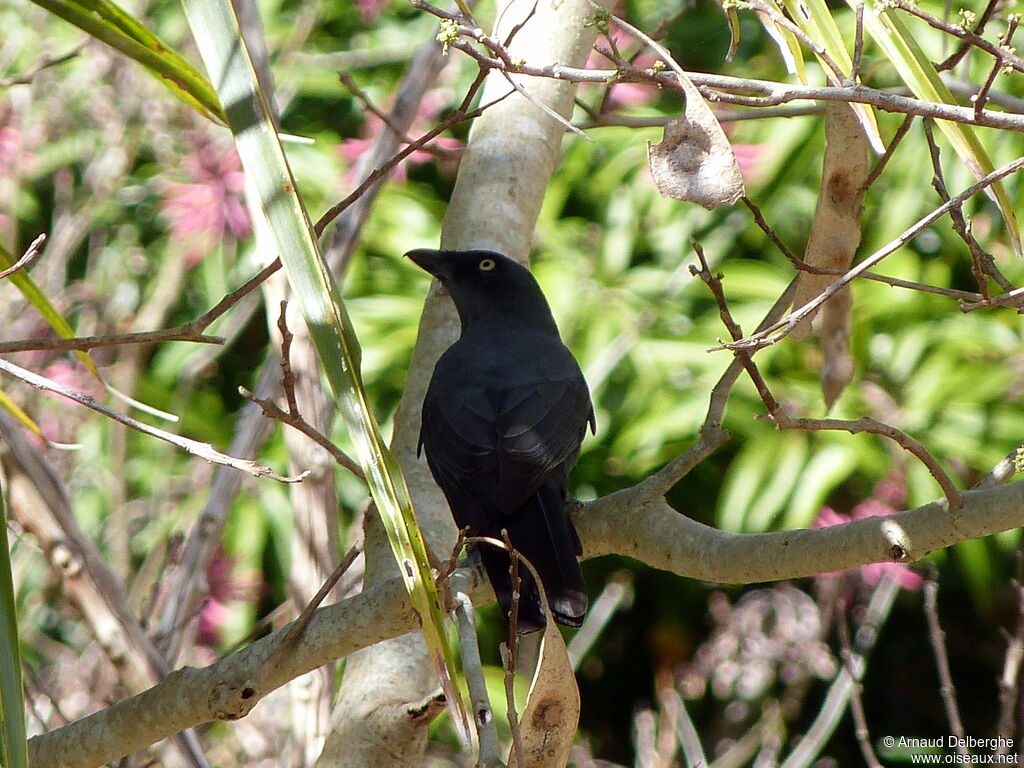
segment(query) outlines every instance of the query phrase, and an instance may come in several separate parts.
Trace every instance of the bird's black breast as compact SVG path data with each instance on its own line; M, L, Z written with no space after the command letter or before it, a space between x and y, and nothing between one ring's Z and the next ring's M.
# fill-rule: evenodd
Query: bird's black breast
M569 471L574 464L592 411L588 389L575 359L555 334L504 329L499 333L481 334L467 331L438 361L424 400L421 439L433 474L450 500L462 499L481 508L474 514L455 514L462 517L514 512L548 480L556 480L563 488ZM460 525L473 524L472 520L456 520Z

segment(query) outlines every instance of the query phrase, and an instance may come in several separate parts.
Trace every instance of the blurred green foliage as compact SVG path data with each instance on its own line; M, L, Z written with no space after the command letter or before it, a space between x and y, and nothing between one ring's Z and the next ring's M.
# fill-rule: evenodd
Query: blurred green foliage
M710 293L689 271L695 237L722 275L732 314L749 334L796 273L741 206L710 212L659 197L646 170L646 142L660 140L660 129L591 129L592 144L568 135L537 226L533 264L567 341L580 359L593 392L599 430L586 442L573 480L578 497L593 498L633 484L689 446L706 413L709 392L731 359L725 351L709 351L726 333ZM223 236L183 235L168 204L189 184L211 210L239 196L194 169L204 150L222 156L228 137L174 101L132 63L91 42L71 61L38 73L30 84L0 88L0 239L19 254L39 232L50 232L50 248L32 276L80 334L127 331L143 320L165 327L193 319L257 271L249 239L224 227ZM1012 308L962 313L953 299L861 280L853 286L855 379L829 415L841 418L871 416L899 426L924 444L965 489L1019 444L1024 434L1022 323ZM313 216L351 191L350 160L339 148L372 135L380 126L337 80L336 69L347 69L377 104L386 105L409 56L433 31L433 21L402 3L260 2L285 131L316 140L286 149ZM905 477L908 507L939 497L937 484L916 460L880 438L836 432L777 432L749 380L741 377L725 413L733 440L675 487L668 498L683 514L737 533L810 526L825 504L846 513L888 477ZM3 381L52 439L81 445L76 452L57 456L81 524L129 580L172 548L202 507L212 471L166 445ZM433 160L408 166L383 189L344 277L344 293L363 348L364 382L386 430L403 389L426 282L419 270L398 257L409 248L435 245L454 178L454 162ZM611 558L585 565L593 594L620 567L636 571L633 608L615 617L582 669L583 731L599 757L631 760L628 729L636 707L653 700L653 673L685 661L708 632L706 586ZM210 329L230 336L224 350L178 343L97 351L93 357L112 383L181 418L180 432L227 449L243 402L236 387L253 387L268 349L274 310L238 310ZM1001 662L1000 627L1011 626L1016 597L1008 585L1019 537L1015 532L934 554L925 568L940 568L945 622L975 628L974 634L952 631L950 645L956 681L994 680ZM751 148L747 193L792 252L802 254L817 200L824 137L821 116L740 121L727 126L733 143ZM225 596L228 611L211 644L216 652L240 642L283 598L291 532L286 489L265 482L244 484L222 540L236 583L258 586ZM915 594L902 598L868 669L868 712L882 733L945 733ZM682 9L657 0L636 0L621 9L639 27L651 30L673 14L665 41L686 68L763 79L787 79L775 46L749 13L741 13L743 39L734 63L724 63L729 31L717 5L701 0ZM938 205L923 131L916 123L866 197L861 254L870 254ZM88 637L62 604L41 554L19 539L13 552L25 655L41 669L57 646L83 648ZM77 45L84 36L24 0L0 5L0 77L14 76ZM944 218L884 261L883 274L942 287L975 291L967 248ZM817 343L786 339L755 357L774 394L794 415L823 416ZM1024 262L1013 259L996 207L982 195L964 206L976 234L1014 286L1024 282ZM460 100L476 69L453 52L420 128ZM149 2L143 17L150 28L195 61L178 3ZM9 284L0 286L5 339L43 334L43 325ZM69 356L33 353L11 356L19 363L87 390L90 378ZM995 688L961 685L971 733L981 736L994 726ZM632 115L672 115L681 108L676 94L654 92L623 108ZM979 134L997 165L1020 154L1019 135L982 130ZM340 472L343 533L365 501L365 488ZM895 75L869 43L865 50L865 81L879 87L896 84ZM940 138L947 186L954 193L973 181ZM943 36L914 21L916 40L937 60L951 50ZM278 433L258 459L281 469L288 460ZM998 75L993 90L1024 99L1023 78ZM956 76L984 80L988 63L971 54ZM849 725L831 747L839 756L856 754ZM485 608L483 637L497 641L500 619ZM902 117L878 113L883 138L891 138ZM852 29L852 13L837 4L835 15L845 34ZM579 98L595 105L603 92L586 85ZM152 581L132 587L141 607ZM1007 189L1019 200L1020 180L1010 178ZM920 3L940 15L941 2Z

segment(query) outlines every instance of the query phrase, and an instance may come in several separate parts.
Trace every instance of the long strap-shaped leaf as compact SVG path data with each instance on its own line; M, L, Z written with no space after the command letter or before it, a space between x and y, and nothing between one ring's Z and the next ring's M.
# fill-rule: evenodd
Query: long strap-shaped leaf
M848 77L852 72L853 63L840 31L825 0L781 0L793 20L808 37L820 46ZM851 108L857 116L873 149L880 154L885 149L873 110L866 104L850 104ZM827 65L822 64L828 72Z
M446 641L443 616L423 539L414 516L412 504L401 470L382 439L369 407L360 374L360 348L335 283L313 235L308 216L296 192L295 183L271 119L265 95L261 91L229 0L182 0L199 49L226 113L244 169L256 188L275 245L286 270L289 283L307 323L320 360L349 429L359 461L364 470L413 605L420 615L423 634L430 656L436 664L446 696L457 712L456 723L465 723L463 711L449 672L455 673L454 653Z
M8 549L4 489L0 483L0 559L0 764L12 768L28 768L27 744L21 669L14 589L12 576L10 554Z
M21 293L26 300L35 307L50 326L63 338L70 338L74 336L74 331L64 318L30 277L27 271L23 269L10 274L7 278ZM40 427L10 397L0 390L0 407L10 412L20 423L39 437L44 437ZM76 351L75 354L82 363L97 380L103 382L102 375L86 351ZM0 244L0 270L6 269L14 265L14 259Z
M74 331L70 325L33 281L27 271L23 269L13 273L6 278L20 291L22 295L40 314L55 332L63 338L68 339L74 337ZM75 355L93 376L102 381L101 374L86 351L75 351ZM0 270L9 268L14 264L14 260L8 252L0 244Z
M110 0L31 0L36 4L74 25L143 65L153 75L181 100L207 117L223 122L224 115L213 89L196 69L137 20Z
M946 104L957 104L955 99L940 78L936 70L896 11L874 0L866 0L864 19L865 29L879 46L914 95L923 100ZM976 177L980 179L994 170L994 166L978 137L973 127L938 119L937 124L958 155ZM1001 210L1015 253L1023 255L1019 226L1012 202L1001 181L992 184L989 191ZM855 0L846 0L851 6L855 6Z

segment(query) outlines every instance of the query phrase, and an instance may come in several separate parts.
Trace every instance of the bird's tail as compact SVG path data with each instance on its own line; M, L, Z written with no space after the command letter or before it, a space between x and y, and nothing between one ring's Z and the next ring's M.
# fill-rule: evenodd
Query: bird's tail
M490 534L501 539L501 526L506 529L513 546L534 566L540 576L555 621L566 626L579 627L586 613L588 600L578 558L582 551L578 536L566 513L564 492L553 483L546 484L518 510L495 521L500 527ZM503 612L509 616L513 602L509 555L505 551L486 546L481 549L480 556ZM523 634L542 629L546 624L536 583L526 567L520 566L520 599L517 618L517 632Z

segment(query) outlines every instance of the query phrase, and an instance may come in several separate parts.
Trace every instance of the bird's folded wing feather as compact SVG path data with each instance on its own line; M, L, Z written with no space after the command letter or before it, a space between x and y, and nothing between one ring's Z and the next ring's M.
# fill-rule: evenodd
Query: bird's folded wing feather
M552 471L559 467L567 474L566 462L574 462L591 410L589 395L581 379L574 377L509 390L498 422L499 504L503 511L513 511L538 490Z
M592 422L593 414L587 387L575 363L569 365L545 365L541 382L535 379L518 384L463 385L445 390L445 397L429 392L423 406L421 443L426 445L432 469L443 477L442 483L480 498L481 493L489 497L492 506L503 512L513 512L538 490L553 470L559 467L566 473L570 467L561 465L575 458L588 421Z

